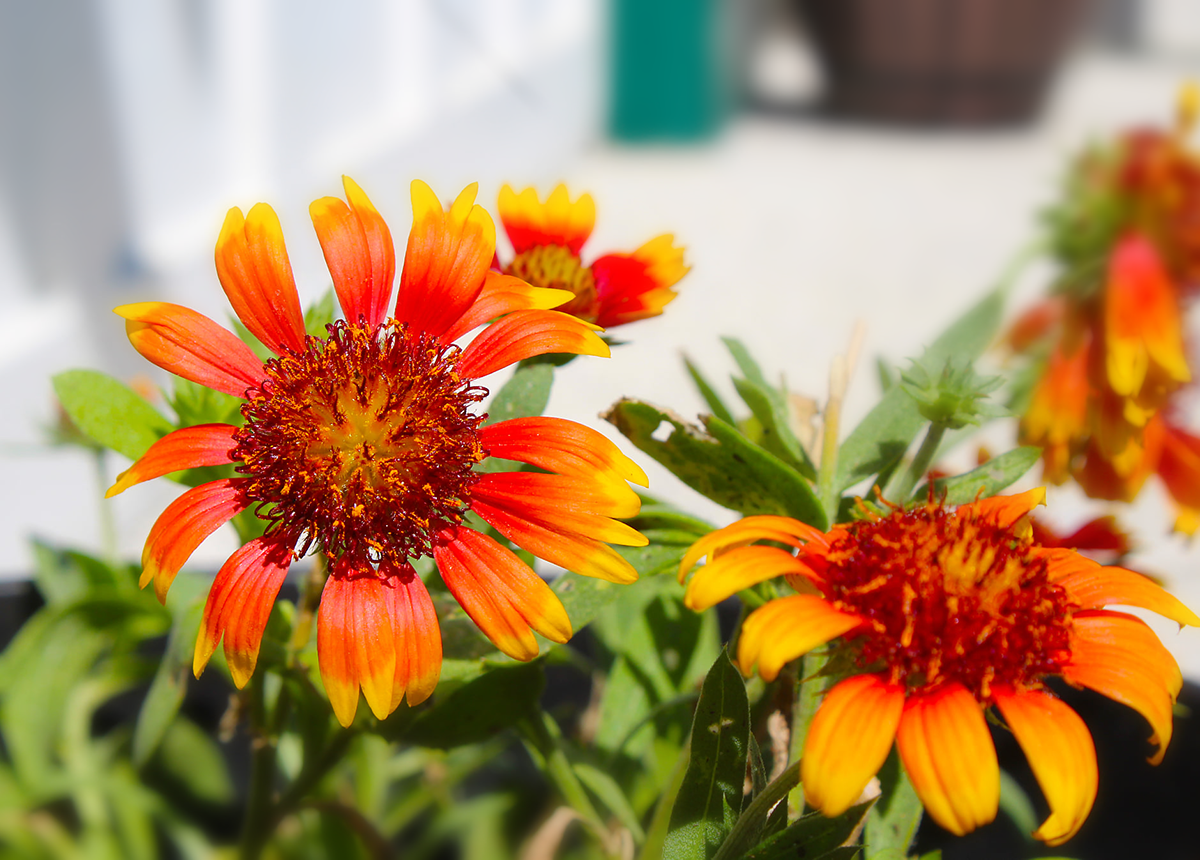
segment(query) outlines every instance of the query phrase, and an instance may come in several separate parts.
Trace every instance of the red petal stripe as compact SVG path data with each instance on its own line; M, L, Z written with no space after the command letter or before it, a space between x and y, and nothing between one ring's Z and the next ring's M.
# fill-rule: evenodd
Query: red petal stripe
M150 362L176 375L221 392L244 398L248 388L258 385L263 377L263 365L246 344L229 331L203 315L183 306L162 302L148 302L118 306L113 312L126 319L126 334L136 350Z
M181 470L232 463L230 453L234 446L233 434L237 428L226 424L206 424L182 428L168 434L156 442L130 467L118 475L117 479L105 494L105 498L110 498L139 483Z
M218 239L215 255L218 278L235 312L244 325L265 345L279 355L288 350L299 353L304 347L305 329L298 296L279 221L273 209L265 203L253 206L244 220L239 208L229 210Z
M550 310L527 310L513 312L483 330L464 350L458 364L458 371L466 378L480 378L524 359L543 354L564 353L609 357L611 351L601 338L585 323L567 314Z
M210 482L188 490L166 508L151 528L142 555L143 571L138 584L143 588L153 579L157 598L164 604L169 587L181 567L203 540L247 506L241 492L244 479L234 478Z
M194 655L193 670L198 679L223 637L226 659L235 684L239 689L245 686L254 671L263 633L279 590L286 576L291 559L291 546L272 538L262 537L251 541L233 553L219 571L208 594Z

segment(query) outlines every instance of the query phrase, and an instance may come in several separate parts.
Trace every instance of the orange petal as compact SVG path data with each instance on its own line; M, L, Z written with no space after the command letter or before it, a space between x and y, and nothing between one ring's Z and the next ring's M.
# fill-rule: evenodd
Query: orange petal
M150 362L176 375L221 392L244 399L247 389L258 385L263 380L263 365L248 346L232 333L205 316L183 306L162 302L145 302L116 307L113 312L125 319L127 336L136 350Z
M472 489L473 503L483 503L529 522L566 534L572 534L608 543L630 546L644 546L648 542L644 535L624 523L614 519L605 510L594 514L586 504L568 504L560 500L570 498L566 491L577 484L581 494L588 491L593 483L566 479L562 482L532 482L503 480L509 476L528 475L532 473L493 473L482 476ZM544 489L545 495L539 496L528 490ZM536 475L537 477L558 478L563 476Z
M236 444L232 436L238 428L225 424L206 424L187 427L171 432L153 444L141 458L117 476L117 481L106 491L105 498L110 498L139 483L181 470L232 463L230 453Z
M393 685L396 673L396 650L389 603L381 579L372 571L357 572L340 560L335 562L322 594L318 614L318 654L321 677L335 714L341 725L348 727L354 720L360 687L371 710L378 719L386 718L393 708Z
M433 692L438 683L442 659L442 648L440 628L434 607L424 583L407 564L400 570L381 565L380 571L385 574L383 583L394 640L396 659L390 710L394 710L406 695L410 707L425 701Z
M1024 752L1050 807L1051 814L1033 835L1051 846L1060 845L1076 834L1091 810L1097 792L1098 774L1095 750L1090 733L1082 720L1071 708L1053 696L1041 691L1014 692L998 686L993 692L995 703Z
M999 794L999 771L996 754L980 705L966 688L956 682L928 694L911 696L906 703L897 734L898 751L914 789L932 818L950 832L961 836L994 819L998 810Z
M495 504L498 499L507 499L526 508L540 510L550 515L565 513L589 514L610 517L633 517L640 511L640 497L623 481L618 482L599 480L592 476L578 477L567 475L526 472L494 472L482 474L472 489L472 495L481 497Z
M223 637L228 666L236 686L241 690L254 672L263 633L279 590L286 576L291 559L291 545L269 537L260 537L246 544L233 553L220 569L209 592L194 654L193 671L198 679Z
M1059 484L1067 478L1072 446L1087 434L1089 386L1088 373L1089 344L1085 341L1070 354L1059 344L1049 358L1046 369L1033 391L1029 406L1021 420L1020 429L1021 443L1046 447L1045 468L1047 480Z
M744 589L777 576L792 575L809 576L812 570L788 551L776 547L760 546L746 546L729 550L700 568L688 584L684 599L685 606L695 611L703 611Z
M343 183L349 205L334 197L325 197L310 204L310 214L327 263L342 310L347 320L356 322L361 317L372 326L378 325L386 319L395 273L395 256L392 238L386 224L364 192L348 177L343 177Z
M594 228L595 213L594 202L590 194L583 194L572 203L565 185L559 184L549 196L545 204L541 203L534 187L526 188L519 195L507 184L501 188L498 204L500 218L515 252L519 254L533 247L549 245L564 246L577 255Z
M440 336L449 330L468 310L479 296L495 252L495 228L489 214L473 202L477 191L477 184L468 185L446 212L429 186L415 179L411 186L413 217L395 310L396 320L407 323L417 330Z
M512 552L488 537L465 527L444 531L433 552L441 575L451 593L484 634L503 652L517 660L528 661L537 656L539 649L531 631L536 631L557 644L567 642L572 634L571 623L562 604L549 586Z
M643 470L603 434L575 422L553 417L526 417L500 422L481 428L479 434L481 446L490 456L527 463L549 471L571 476L586 477L604 473L647 487L648 479Z
M768 540L792 545L798 548L805 547L806 543L815 544L810 551L828 547L828 539L826 534L800 521L780 516L756 515L743 518L729 526L714 531L696 541L681 560L679 578L681 584L691 569L705 556L712 557L723 550L761 540Z
M522 310L544 310L560 306L575 297L570 291L535 287L515 277L489 270L485 276L483 288L476 300L459 319L441 338L445 341L452 341L481 325L511 312Z
M892 684L875 675L857 675L841 681L826 694L811 723L805 740L801 768L801 779L806 801L827 816L838 816L855 803L870 780L884 763L896 734L904 706L905 690L904 685Z
M568 314L550 310L526 310L511 313L486 328L464 349L458 364L459 373L467 378L480 378L524 359L543 354L563 353L609 357L609 347L587 324Z
M265 203L253 206L245 218L237 207L229 211L218 238L215 256L218 277L234 311L245 326L265 345L277 354L303 351L305 343L304 321L279 221L273 209Z
M738 661L743 674L750 675L756 662L762 679L771 682L786 663L864 623L861 617L839 611L822 598L814 595L794 595L770 601L750 614L744 622L738 642Z
M1180 601L1148 578L1136 572L1113 566L1104 566L1075 553L1078 560L1065 575L1056 576L1053 564L1050 570L1050 578L1066 590L1070 599L1085 609L1101 608L1111 605L1133 606L1150 610L1183 625L1200 626L1200 618Z
M1135 617L1111 611L1087 611L1074 616L1070 663L1060 671L1064 679L1073 685L1087 687L1135 709L1149 722L1153 732L1150 742L1158 748L1150 760L1154 765L1161 761L1172 734L1173 703L1182 686L1182 677L1176 662L1147 625Z
M1162 441L1161 454L1157 464L1157 470L1173 500L1180 509L1175 529L1189 534L1195 531L1195 510L1200 507L1200 438L1166 422L1162 422Z
M203 540L247 506L241 490L246 479L236 478L213 481L188 490L167 507L152 526L144 547L142 557L143 570L138 585L144 588L152 579L158 600L165 605L166 594L178 571Z
M608 254L597 259L592 265L600 308L596 322L603 326L620 325L660 314L665 306L676 297L676 292L670 288L688 272L689 268L683 264L684 249L673 245L673 236L665 234L649 241L632 254Z
M958 507L961 516L968 513L978 519L988 519L1001 528L1008 528L1026 516L1037 506L1045 504L1046 488L1038 487L1019 494L1004 496L995 496Z
M515 544L538 557L578 574L624 584L636 581L639 576L631 565L611 548L599 540L573 533L564 533L475 499L471 509Z

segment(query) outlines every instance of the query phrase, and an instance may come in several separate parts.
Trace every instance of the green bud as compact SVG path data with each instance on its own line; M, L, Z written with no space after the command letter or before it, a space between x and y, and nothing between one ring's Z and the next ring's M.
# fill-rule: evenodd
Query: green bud
M936 425L949 429L958 429L967 425L978 425L982 418L995 417L1005 413L999 407L983 402L989 394L1002 384L1001 377L982 377L976 374L970 362L952 360L948 361L937 375L932 375L926 367L914 361L911 367L901 375L901 387L916 401L922 416Z

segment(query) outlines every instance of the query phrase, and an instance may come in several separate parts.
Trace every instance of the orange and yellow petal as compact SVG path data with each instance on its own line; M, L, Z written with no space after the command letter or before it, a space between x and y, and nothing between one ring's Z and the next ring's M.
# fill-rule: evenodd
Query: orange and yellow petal
M639 577L632 565L601 540L574 533L561 531L476 499L472 504L472 510L516 545L540 558L578 574L622 584L632 583Z
M535 189L529 186L518 194L507 184L501 188L498 204L500 219L517 254L538 246L555 245L562 246L577 254L593 230L595 219L595 204L590 194L584 193L573 202L565 185L559 184L542 204Z
M609 439L597 431L572 421L551 417L526 417L499 422L482 428L479 432L480 443L489 456L522 462L564 475L626 481L648 487L648 479L644 471Z
M1063 678L1073 685L1087 687L1137 710L1149 723L1153 732L1150 742L1158 748L1150 760L1154 765L1161 761L1172 734L1173 703L1182 686L1182 677L1176 662L1147 625L1135 617L1111 611L1087 611L1074 616L1070 662L1061 671Z
M1089 385L1088 376L1088 347L1085 343L1068 354L1061 343L1051 355L1044 373L1033 392L1029 406L1021 420L1020 435L1021 443L1042 446L1046 480L1057 484L1067 480L1073 447L1087 434Z
M1191 535L1200 525L1200 438L1163 421L1163 442L1157 466L1157 470L1178 509L1178 514L1175 526L1176 530Z
M473 497L481 498L494 505L500 504L520 514L538 518L551 524L562 514L575 514L627 518L635 516L640 510L640 497L623 481L598 480L591 475L580 477L573 475L549 474L530 472L494 472L481 475L472 490ZM642 538L629 535L628 526L622 525L613 532L627 535L637 542L626 545L644 545Z
M245 479L235 478L214 481L189 489L167 507L152 526L142 553L143 570L138 584L142 588L153 580L156 595L161 603L165 604L167 592L177 573L201 542L248 505L241 490Z
M393 688L396 672L395 636L391 623L391 612L383 583L373 570L358 572L338 560L326 583L321 597L317 621L319 666L323 683L338 721L346 728L353 722L361 689L370 709L378 719L385 719L393 709Z
M183 378L236 397L245 398L246 390L261 383L264 374L262 364L249 347L232 333L202 314L182 306L164 302L145 302L116 307L113 312L125 319L127 336L136 350L153 364Z
M750 675L757 663L760 676L768 682L774 680L785 664L865 623L861 617L838 610L822 598L814 595L794 595L770 601L753 612L744 621L738 644L738 663L744 675Z
M1042 554L1048 561L1048 572L1051 579L1066 590L1069 598L1083 609L1097 609L1112 605L1132 606L1147 609L1172 620L1183 626L1200 626L1200 618L1177 598L1142 574L1119 567L1102 565L1071 550L1050 550Z
M811 544L811 551L817 551L828 546L828 535L813 527L789 517L765 515L747 516L729 526L714 531L702 537L691 546L681 561L678 579L683 582L688 572L705 556L712 558L723 551L760 540L766 540L793 545L799 548Z
M270 205L259 203L252 207L245 218L237 207L229 211L218 238L215 255L218 278L236 314L249 331L276 354L304 351L305 329L299 300L278 217Z
M801 766L801 779L806 801L827 816L839 815L855 803L870 780L884 763L895 737L904 707L905 689L903 685L890 683L876 675L858 675L841 681L826 694L811 723L805 741Z
M485 275L483 288L476 300L442 337L443 341L452 341L481 325L504 315L521 310L546 310L555 308L573 299L573 293L565 290L535 287L518 278L490 270Z
M511 313L484 329L464 350L458 364L460 373L467 378L480 378L524 359L545 354L560 353L609 357L610 349L588 324L570 315L552 310L524 310Z
M683 262L684 249L673 245L673 236L664 234L646 243L633 254L607 254L597 259L590 268L595 278L599 306L597 322L604 327L624 324L660 314L665 306L677 296L672 287L689 269Z
M348 177L342 177L348 204L335 197L322 198L310 204L310 214L329 269L342 310L347 320L354 322L361 318L371 325L378 325L386 319L395 273L395 255L393 241L387 225L361 188Z
M291 559L291 546L269 537L261 537L247 543L232 554L217 574L208 595L194 653L193 668L195 677L199 678L219 643L223 640L226 659L235 685L241 690L249 680L256 665L262 637L279 590L286 576Z
M483 208L474 203L478 184L468 185L446 211L428 184L415 179L411 185L413 216L394 314L395 318L417 330L440 336L449 330L468 310L479 296L495 254L495 228L491 218Z
M1076 480L1087 495L1093 498L1130 502L1135 498L1149 476L1155 471L1161 455L1163 434L1161 419L1155 415L1138 434L1129 433L1125 442L1125 448L1115 453L1107 453L1099 442L1099 436L1094 434L1087 448L1084 461L1075 473Z
M946 830L961 836L994 819L998 810L999 796L999 770L996 753L981 707L970 692L959 683L951 683L931 693L911 696L906 703L897 734L897 747L906 772L920 800L931 817Z
M1164 394L1191 378L1183 348L1181 316L1175 289L1153 245L1143 237L1134 235L1122 239L1113 251L1105 293L1105 323L1106 375L1113 392L1125 397L1135 397L1142 393L1152 367L1157 368L1172 383L1165 386Z
M380 571L383 576L384 596L387 603L394 641L395 671L390 709L394 710L406 696L410 707L419 704L429 698L438 684L442 659L442 646L439 622L431 599L423 582L409 566L398 570L381 564Z
M233 435L237 430L236 426L225 424L205 424L181 428L166 435L153 444L142 457L127 469L119 474L113 485L106 491L105 498L110 498L139 483L169 474L180 470L233 463L230 453L235 446Z
M1097 792L1098 772L1095 750L1090 733L1083 721L1069 706L1047 693L1034 690L1018 693L1005 688L995 688L994 701L1025 754L1052 813L1033 835L1051 846L1060 845L1076 834L1090 812Z
M698 569L689 582L684 597L685 606L695 611L703 611L745 589L778 576L811 576L811 568L791 553L780 548L765 546L744 546L727 551Z
M464 527L442 532L442 539L434 549L434 555L443 579L455 598L480 629L501 651L517 660L528 661L537 656L539 651L533 630L556 643L568 642L572 634L571 623L561 602L548 585L512 552L489 537Z
M1019 494L999 496L995 496L958 507L959 515L989 520L1000 528L1010 528L1040 505L1044 505L1046 496L1045 488L1039 487ZM1031 534L1031 528L1026 525L1026 530Z

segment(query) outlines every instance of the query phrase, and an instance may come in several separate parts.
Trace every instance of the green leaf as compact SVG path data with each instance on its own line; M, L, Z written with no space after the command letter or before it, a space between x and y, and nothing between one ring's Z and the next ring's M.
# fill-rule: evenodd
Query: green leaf
M515 418L537 416L542 414L548 402L553 381L554 372L553 367L547 364L536 364L531 366L519 368L489 402L485 424L492 424Z
M711 415L706 421L707 432L672 413L640 401L625 399L619 401L603 416L638 447L667 468L686 484L719 504L744 514L776 514L794 517L824 530L829 524L811 487L798 472L776 457L748 440L730 425ZM665 440L659 441L659 428L666 424L671 431Z
M663 856L666 860L691 860L713 857L728 834L741 810L748 748L749 726L749 705L742 677L732 664L726 652L722 651L704 681L693 721L688 767L670 819L670 828L665 841Z
M839 448L835 486L839 492L866 478L884 471L900 459L926 422L914 400L898 386L891 386L879 402L850 434ZM955 321L924 352L917 362L927 367L942 368L950 358L974 361L991 342L1001 323L1005 292L1002 287L992 291Z
M811 858L815 860L832 860L843 857L852 857L859 849L855 846L845 845L861 822L872 804L866 803L853 807L838 817L828 818L819 813L812 813L803 816L779 833L769 837L744 855L744 860L792 860L797 857Z
M169 403L178 420L179 426L191 426L210 423L225 423L241 425L244 420L240 412L243 400L182 378L175 378Z
M729 424L736 425L736 419L716 391L703 375L695 364L685 355L683 359L688 372L712 414Z
M791 428L785 394L779 390L749 380L734 377L733 382L740 395L760 423L762 430L762 446L786 462L811 481L816 479L816 468Z
M58 374L51 379L55 392L64 409L78 428L94 441L133 460L140 458L153 443L174 429L170 422L130 388L113 377L92 370L70 370Z
M1038 829L1039 823L1035 809L1028 795L1016 780L1007 771L1000 769L1000 792L999 809L1007 816L1027 841L1032 841L1032 834Z
M304 312L304 322L306 334L323 339L328 337L326 326L332 323L335 311L334 291L332 286Z
M1037 462L1041 455L1041 449L1032 445L1011 450L990 460L977 468L959 475L935 480L933 486L933 497L939 499L945 496L945 504L956 505L971 503L978 499L993 496L1019 479ZM915 491L912 500L919 501L929 497L929 486L925 483Z
M428 747L447 749L484 740L535 711L545 683L541 659L529 663L497 668L464 685L443 698L439 696L433 707L420 713L409 725L402 735L406 741Z
M901 765L897 751L893 747L878 774L881 787L881 794L867 816L865 830L866 860L884 860L892 857L903 858L908 856L908 850L914 838L922 816L922 806Z
M179 711L192 673L193 652L204 609L204 589L207 583L185 573L176 577L171 593L174 618L164 653L138 715L133 735L132 758L135 766L141 767L146 764L164 737ZM191 595L181 594L181 591L193 591Z
M742 373L751 381L765 387L769 387L760 367L752 357L743 343L738 339L726 336L721 338Z
M217 805L230 802L233 798L234 790L220 750L208 735L191 721L183 717L177 717L169 726L158 749L156 761L171 778L185 788L192 797L201 802Z
M584 763L576 763L573 767L578 778L631 833L635 841L640 844L644 840L645 835L637 816L618 784L606 773L591 765Z
M265 345L235 316L231 315L230 320L233 331L252 351L261 361L265 362L274 357L274 353Z

